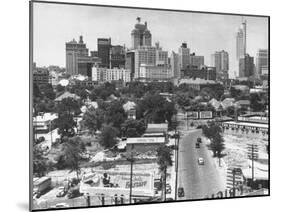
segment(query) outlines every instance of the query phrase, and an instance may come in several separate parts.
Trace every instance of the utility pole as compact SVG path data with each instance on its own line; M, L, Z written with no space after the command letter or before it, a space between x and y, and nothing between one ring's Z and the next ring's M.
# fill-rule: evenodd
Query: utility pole
M247 144L248 146L248 160L249 158L252 162L252 186L254 182L254 160L257 160L258 158L258 145L254 144Z
M133 173L133 161L134 163L133 153L134 145L132 145L131 152L131 157L126 159L129 161L130 161L130 188L129 199L129 203L132 204L132 189Z
M176 155L176 161L175 159L176 163L176 173L175 188L175 200L177 200L177 192L178 176L178 156L179 144L179 140L180 136L178 131L177 130L176 139L176 152L175 157Z

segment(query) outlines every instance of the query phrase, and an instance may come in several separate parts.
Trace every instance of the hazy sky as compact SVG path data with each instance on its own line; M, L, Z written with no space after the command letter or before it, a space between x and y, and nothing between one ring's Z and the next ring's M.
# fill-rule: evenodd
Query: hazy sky
M152 43L159 41L161 47L165 50L169 51L169 56L172 51L178 52L178 49L182 42L186 42L189 48L198 55L204 55L206 65L210 65L211 54L220 50L224 50L229 53L230 65L230 75L237 71L236 50L236 39L235 37L242 20L241 16L210 14L146 10L119 8L115 8L88 6L66 5L60 4L34 3L34 61L39 66L57 65L65 67L65 43L73 39L79 40L79 35L83 35L83 39L90 51L97 50L97 38L106 38L111 37L113 45L126 45L129 49L131 46L131 32L136 22L136 17L141 17L142 22L147 21L148 27L152 34ZM251 56L255 56L258 48L268 48L268 25L267 18L243 16L247 21L247 51Z

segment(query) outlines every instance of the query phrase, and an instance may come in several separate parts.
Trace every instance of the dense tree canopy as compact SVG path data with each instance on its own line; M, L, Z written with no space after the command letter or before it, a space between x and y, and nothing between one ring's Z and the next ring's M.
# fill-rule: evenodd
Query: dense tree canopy
M121 128L123 136L130 137L139 137L144 133L146 128L143 120L138 120L128 119L123 123Z

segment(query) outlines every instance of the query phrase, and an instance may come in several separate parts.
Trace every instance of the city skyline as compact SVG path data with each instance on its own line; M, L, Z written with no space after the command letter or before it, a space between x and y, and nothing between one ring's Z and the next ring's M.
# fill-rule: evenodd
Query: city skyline
M242 16L238 15L230 15L208 14L184 12L159 11L121 8L96 7L67 5L35 4L34 20L34 61L40 66L57 65L65 67L65 43L71 41L73 38L78 39L79 35L83 35L84 41L89 49L89 51L97 50L97 38L111 38L113 45L126 45L127 48L131 48L131 39L130 34L136 22L136 18L141 16L142 22L147 22L148 28L152 35L152 45L159 41L164 50L168 51L170 56L172 51L177 52L181 44L185 41L190 49L190 53L194 52L198 55L204 56L206 65L211 65L211 56L215 51L226 50L229 54L229 58L230 76L238 72L238 65L236 59L236 42L235 35L241 24L242 20ZM254 17L244 16L244 20L247 20L247 51L251 56L255 56L258 49L268 49L268 31L267 19L262 17ZM63 13L63 18L59 15ZM56 24L53 24L55 20ZM172 30L170 26L173 26Z

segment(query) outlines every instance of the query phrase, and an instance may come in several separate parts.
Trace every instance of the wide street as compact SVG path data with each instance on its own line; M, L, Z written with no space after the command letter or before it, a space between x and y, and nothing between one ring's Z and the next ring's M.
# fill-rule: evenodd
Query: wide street
M211 195L224 190L224 184L215 166L215 163L212 157L211 153L208 149L205 143L201 143L200 148L195 148L195 145L197 138L202 136L202 129L187 130L185 124L186 126L186 121L182 120L180 123L179 129L182 134L179 142L178 173L178 188L183 187L186 196L178 198L178 200L195 199L201 199L207 196L211 197ZM198 165L198 159L200 157L204 158L205 164L203 165Z

